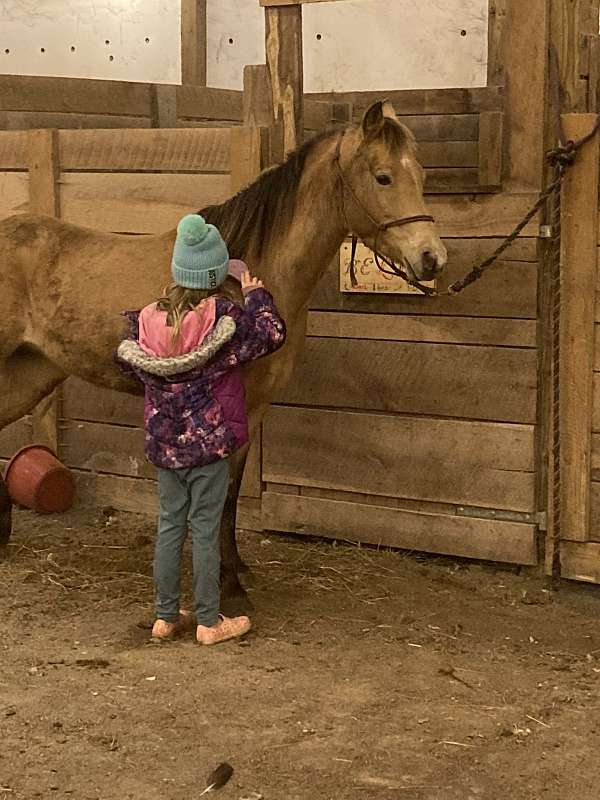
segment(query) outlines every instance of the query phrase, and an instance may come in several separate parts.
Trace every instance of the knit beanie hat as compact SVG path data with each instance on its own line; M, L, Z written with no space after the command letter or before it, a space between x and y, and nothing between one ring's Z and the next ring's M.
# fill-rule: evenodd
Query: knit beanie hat
M216 227L211 224L207 224L203 217L197 214L190 214L183 217L178 224L177 233L172 259L172 274L176 283L184 288L195 289L213 289L219 286L227 277L229 262L229 256L227 247Z

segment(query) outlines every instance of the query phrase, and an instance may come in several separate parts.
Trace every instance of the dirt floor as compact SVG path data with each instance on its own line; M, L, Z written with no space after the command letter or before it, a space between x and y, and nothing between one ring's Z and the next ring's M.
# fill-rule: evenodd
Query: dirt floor
M600 794L600 664L600 588L567 584L557 593L545 591L539 579L510 569L251 533L242 538L243 551L254 571L255 631L243 642L202 649L189 640L163 645L148 645L148 625L152 618L152 520L122 513L110 518L99 512L74 512L53 520L17 512L14 537L0 571L2 650L0 674L0 799L73 798L80 800L196 800L211 769L226 759L236 768L233 778L218 796L238 800L384 800L402 798L457 800L597 800Z

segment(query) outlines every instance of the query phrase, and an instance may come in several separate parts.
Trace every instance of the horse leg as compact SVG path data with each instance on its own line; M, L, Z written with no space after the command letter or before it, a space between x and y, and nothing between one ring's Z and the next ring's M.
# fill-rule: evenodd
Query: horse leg
M65 379L65 374L44 356L39 352L23 345L17 349L0 364L0 385L2 389L0 396L0 429L17 420L34 409L37 404ZM7 545L12 531L12 506L6 485L0 477L0 545Z
M253 610L253 606L245 590L239 580L239 572L247 572L248 568L240 557L237 546L236 529L237 502L246 459L247 449L231 457L231 474L229 488L222 519L221 528L221 607L224 613L230 616L242 614L247 614Z

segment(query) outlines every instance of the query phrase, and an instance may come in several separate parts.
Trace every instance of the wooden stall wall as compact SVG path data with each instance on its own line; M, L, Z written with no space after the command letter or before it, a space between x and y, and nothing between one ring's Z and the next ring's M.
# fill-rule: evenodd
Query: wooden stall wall
M0 132L0 217L32 210L55 215L67 222L111 232L135 236L161 233L175 226L181 216L208 204L221 202L259 172L261 163L260 130L241 127L167 130L44 130ZM20 447L33 439L49 441L40 428L41 419L55 428L45 432L62 459L77 473L80 500L135 511L152 510L155 505L153 470L143 455L142 400L96 387L71 378L62 387L54 407L17 422L0 433L0 458L6 460Z
M342 294L339 290L339 264L333 264L312 297L306 351L295 377L267 416L263 432L262 473L266 488L261 501L264 528L529 565L537 562L537 513L542 502L536 481L538 364L538 224L534 220L484 279L456 297L432 299L411 295ZM536 199L542 179L547 3L537 0L531 4L501 3L493 36L502 53L490 63L493 76L506 78L506 89L491 85L484 89L390 93L398 114L414 130L428 174L428 201L449 251L449 268L439 284L442 289L492 252ZM355 120L379 93L326 96L331 102L351 101ZM293 69L278 79L292 81ZM286 35L281 17L279 37Z

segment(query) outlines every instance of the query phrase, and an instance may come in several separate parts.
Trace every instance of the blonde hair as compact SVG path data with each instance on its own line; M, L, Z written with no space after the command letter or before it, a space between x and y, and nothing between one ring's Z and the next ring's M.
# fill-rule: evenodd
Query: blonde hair
M183 322L187 314L191 311L196 311L209 297L223 297L234 300L222 286L211 289L191 289L183 287L176 283L171 283L163 290L163 294L156 303L157 310L167 312L166 325L172 328L172 338L175 342L180 335Z

